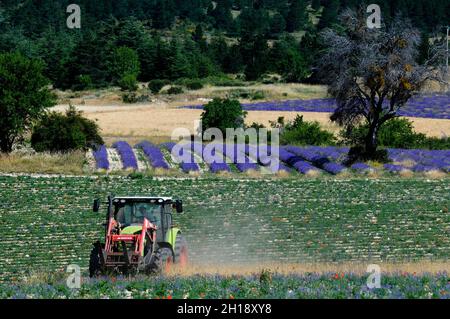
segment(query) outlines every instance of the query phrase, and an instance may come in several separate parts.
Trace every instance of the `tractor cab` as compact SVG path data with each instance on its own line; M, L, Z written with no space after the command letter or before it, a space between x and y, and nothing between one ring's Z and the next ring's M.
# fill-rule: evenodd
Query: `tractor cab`
M112 211L113 217L117 222L120 229L120 233L132 234L140 231L145 219L147 220L157 227L157 237L158 241L163 241L168 230L172 228L172 212L174 208L179 212L182 212L182 206L181 201L173 201L172 198L142 197L115 197L112 201Z
M105 243L96 242L91 253L90 272L91 276L111 270L118 270L125 272L140 270L151 272L159 271L167 265L178 263L183 266L187 263L187 244L179 229L172 224L172 214L174 209L177 213L183 213L182 201L166 197L126 197L108 196L105 230ZM94 212L98 212L100 207L100 200L96 199L93 208Z

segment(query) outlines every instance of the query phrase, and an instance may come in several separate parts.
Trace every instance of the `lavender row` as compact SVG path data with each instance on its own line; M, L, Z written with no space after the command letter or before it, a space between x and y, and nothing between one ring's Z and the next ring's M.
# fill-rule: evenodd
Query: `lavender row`
M211 172L213 173L226 172L230 172L231 170L228 164L227 164L223 155L224 151L223 150L223 144L210 144L208 147L203 144L199 143L193 143L192 146L193 151L198 155L202 157L203 161L209 166ZM218 148L220 152L216 152Z
M138 168L137 160L134 152L130 145L127 142L123 141L118 141L111 146L116 149L120 156L122 161L123 167L125 169L129 169L129 168L137 170Z
M151 163L152 167L156 168L169 169L169 166L165 160L162 152L159 147L158 147L147 141L144 141L134 146L138 148L142 149L148 160Z
M105 146L106 145L102 145L93 150L93 155L96 162L96 167L97 169L101 169L108 170L110 166L108 158L107 150Z
M319 152L316 147L303 148L292 146L285 148L289 151L298 156L304 160L310 162L315 166L331 174L335 175L340 173L346 170L345 166L336 162L332 162L323 149ZM333 148L329 156L332 158L336 158L338 156L334 153L337 151Z
M194 155L188 147L181 147L179 150L178 154L173 154L172 152L176 144L172 142L168 142L170 143L166 143L160 144L164 147L173 155L175 156L180 163L180 167L182 171L186 173L199 171L200 170L199 166L196 162ZM187 161L182 160L186 155L187 153L189 157L189 160Z
M224 147L224 155L231 159L235 165L237 169L241 172L245 172L251 170L259 170L259 165L257 165L255 160L250 159L245 153L245 146L235 144L232 151L230 147Z
M215 144L187 143L180 151L180 159L184 152L189 152L188 160L184 160L180 165L183 171L187 172L199 170L198 162L193 154L197 153L209 167L211 172L230 171L230 166L226 163L224 155L234 162L239 171L257 170L262 166L269 167L272 157L270 146L263 145L258 147L251 145L234 145L231 149L222 144ZM322 170L332 174L338 174L348 169L343 164L349 148L309 146L305 147L291 146L282 146L279 150L280 167L276 170L290 171L292 167L302 174ZM417 173L433 171L441 171L450 173L450 150L414 150L388 149L388 153L391 163L384 165L385 171L397 173L407 169ZM160 148L148 142L142 142L135 146L142 149L154 167L168 168ZM113 145L118 151L121 157L124 168L132 168L137 169L137 162L132 148L125 142L121 141ZM108 169L110 165L107 152L105 146L101 146L93 152L96 163L98 169ZM365 163L357 163L352 165L350 169L357 172L368 172L376 169ZM171 152L176 143L166 143L161 145Z

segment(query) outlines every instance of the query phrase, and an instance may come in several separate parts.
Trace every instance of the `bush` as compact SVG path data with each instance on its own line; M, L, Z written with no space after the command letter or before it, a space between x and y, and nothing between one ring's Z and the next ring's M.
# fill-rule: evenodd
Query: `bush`
M188 80L190 81L186 81L186 87L190 90L199 90L203 88L203 83L199 80Z
M321 128L319 122L308 122L303 120L303 116L297 115L295 119L291 122L285 123L283 117L279 118L277 122L271 122L271 127L280 129L280 143L284 145L292 144L295 145L335 145L336 142L333 134Z
M265 95L264 91L254 91L253 93L252 91L251 97L250 95L252 101L253 100L260 100L265 99L266 95Z
M243 111L242 106L237 100L223 99L216 98L204 106L204 111L201 115L202 124L203 132L210 128L217 128L222 131L225 136L226 128L231 128L235 129L237 128L244 127L244 120L246 116L247 112Z
M81 91L89 89L93 87L93 84L92 79L90 75L79 75L78 78L78 80L76 84L74 84L74 90Z
M205 79L207 83L211 84L213 86L217 86L224 87L228 86L233 87L242 87L247 85L244 81L236 79L232 79L228 77L222 76L210 76Z
M184 92L182 88L178 86L173 86L168 89L167 93L171 95L182 94Z
M125 103L131 104L136 103L138 102L138 98L136 93L134 92L129 92L122 94L122 101Z
M154 94L158 94L163 87L169 83L165 80L155 79L156 80L151 80L148 85L148 87L151 91Z
M428 137L424 134L415 132L413 128L413 123L409 120L405 118L394 118L382 125L378 134L378 145L382 147L416 149L422 148L429 149L446 149L450 148L450 138L442 138ZM364 145L364 141L369 129L367 124L364 124L350 130L342 130L340 134L341 140L342 143L348 145Z
M137 79L135 74L125 74L118 82L118 84L122 91L136 91L138 88Z
M45 115L37 125L32 129L31 144L34 149L39 152L47 151L54 152L67 152L73 150L85 150L95 145L105 144L99 133L99 127L95 122L83 117L81 112L77 111L73 106L70 106L65 115L57 112L51 112Z

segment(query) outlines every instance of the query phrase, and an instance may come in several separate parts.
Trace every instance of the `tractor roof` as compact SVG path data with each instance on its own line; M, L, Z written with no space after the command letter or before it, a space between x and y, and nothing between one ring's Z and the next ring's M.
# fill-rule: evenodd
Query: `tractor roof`
M165 202L174 200L171 198L173 197L166 197L148 196L115 196L113 200L119 199L130 200L134 200L138 201L145 200L143 201L152 200L162 200Z

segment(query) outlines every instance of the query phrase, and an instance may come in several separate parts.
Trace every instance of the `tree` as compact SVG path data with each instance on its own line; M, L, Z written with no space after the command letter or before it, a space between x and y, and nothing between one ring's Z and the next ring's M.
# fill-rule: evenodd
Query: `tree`
M320 9L321 5L321 1L319 0L312 0L311 3L312 10L313 9L317 11Z
M270 21L270 33L273 35L277 35L285 31L286 29L286 22L284 18L280 13L276 13L272 18Z
M308 15L306 10L307 4L305 0L292 0L289 10L286 23L288 33L289 32L293 32L299 30L305 26L308 21Z
M270 50L271 54L271 64L274 68L273 71L282 75L285 81L290 82L299 82L306 78L309 71L305 60L302 54L298 48L298 43L292 36L288 35L283 37L272 46L274 47Z
M417 61L418 63L422 65L425 64L429 57L430 49L430 38L428 33L427 32L423 32L421 38L421 40L419 48L419 55Z
M338 22L339 4L339 0L326 0L319 23L318 27L321 29L331 26L337 22Z
M12 151L13 146L31 126L35 120L39 119L42 115L44 110L55 105L56 100L48 88L49 80L43 76L43 65L38 61L25 58L19 53L8 53L0 55L0 151L8 153Z
M140 68L139 58L137 54L133 49L126 47L119 47L114 51L111 62L110 69L111 76L114 82L120 86L124 90L135 90L138 74L139 76Z
M210 128L218 128L224 135L227 128L240 128L244 127L244 120L247 113L242 109L242 105L237 100L223 99L216 98L204 106L204 111L201 115L202 125L203 131L204 131Z
M255 35L249 34L245 34L240 40L239 47L240 45L240 51L243 61L246 66L244 72L247 80L251 81L257 79L267 70L267 66L265 62L267 57L268 49L268 44L266 40L263 35L259 34Z
M426 82L433 79L440 80L438 77L440 73L435 71L432 65L439 58L440 52L436 53L435 57L423 66L417 64L416 59L418 52L417 47L420 41L420 33L412 27L410 22L399 17L394 20L391 24L380 29L367 29L364 9L357 11L347 10L341 17L341 22L345 29L342 34L330 29L325 30L322 34L324 42L330 46L322 58L321 73L329 85L329 93L336 99L337 107L330 119L347 128L351 129L363 119L367 122L369 128L364 144L353 150L352 159L373 159L377 157L378 133L383 124L389 120L398 116L398 112L413 95L417 94Z

